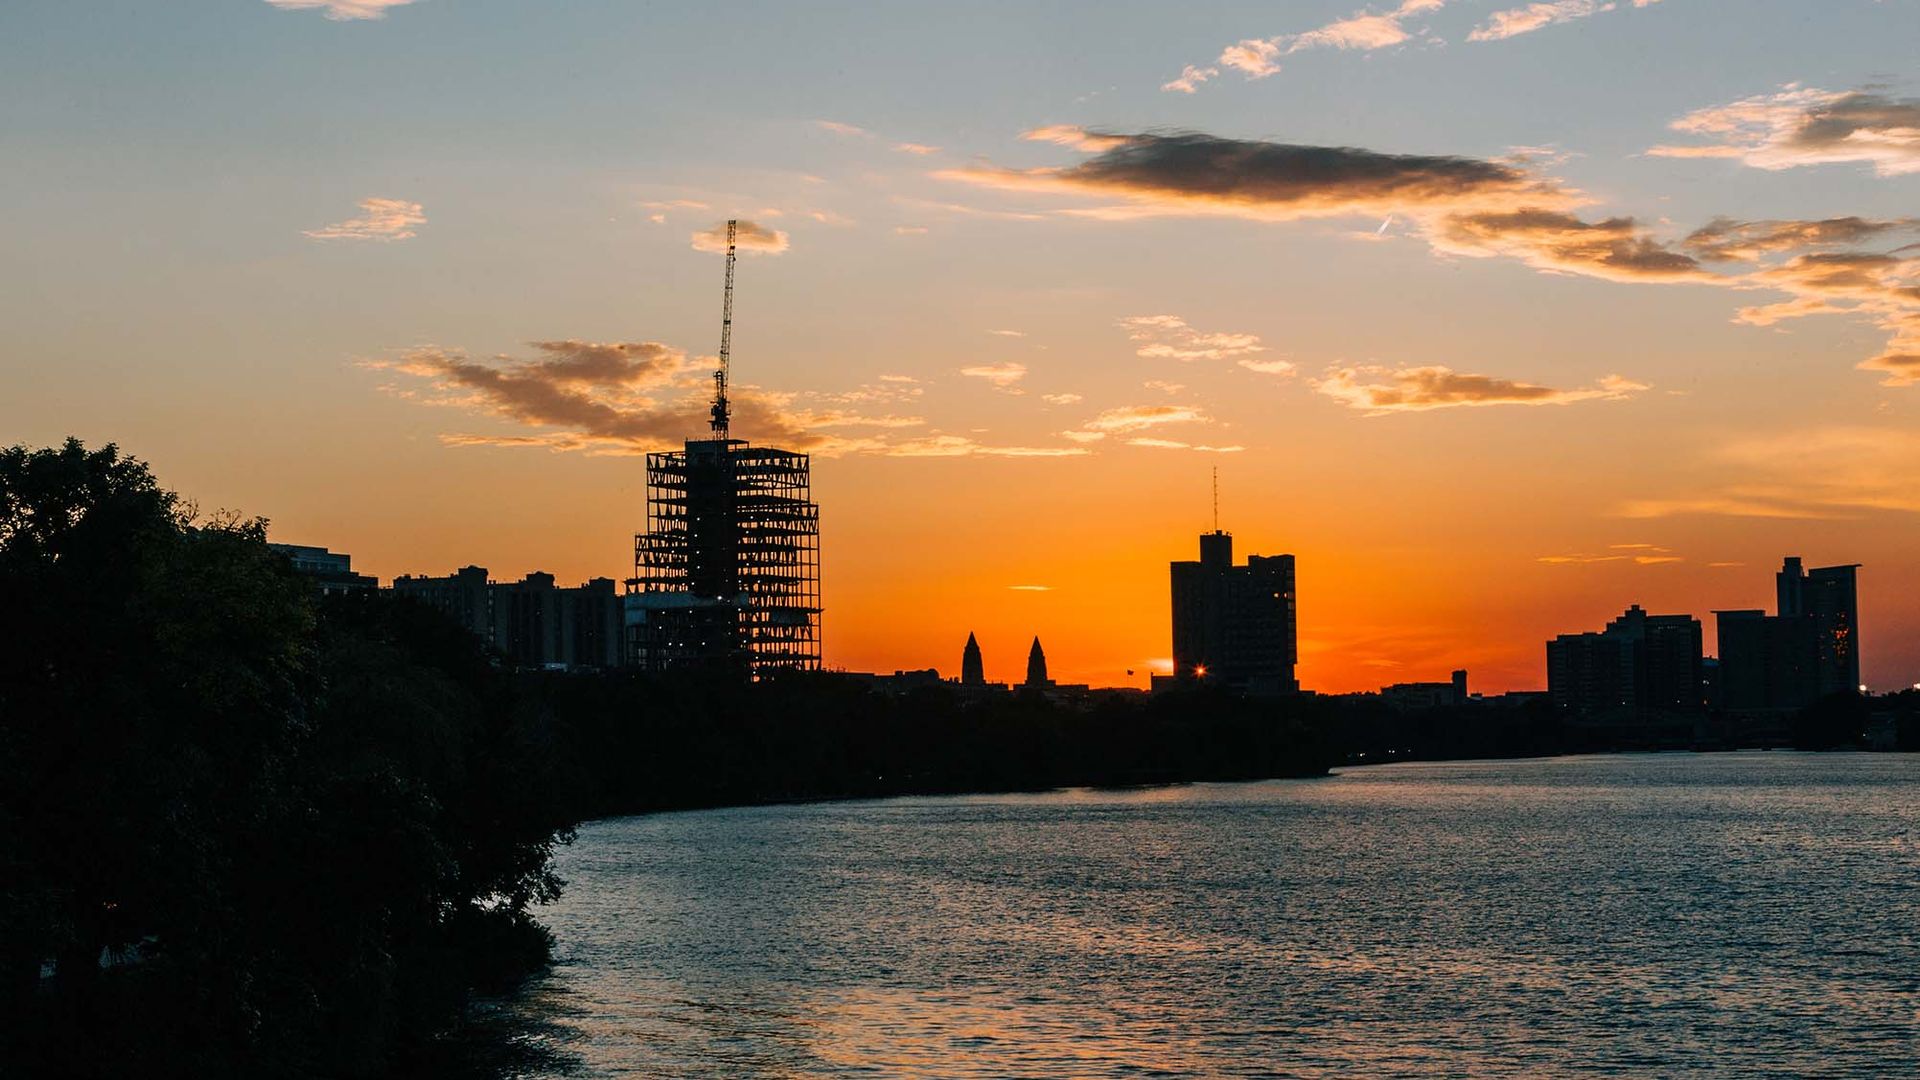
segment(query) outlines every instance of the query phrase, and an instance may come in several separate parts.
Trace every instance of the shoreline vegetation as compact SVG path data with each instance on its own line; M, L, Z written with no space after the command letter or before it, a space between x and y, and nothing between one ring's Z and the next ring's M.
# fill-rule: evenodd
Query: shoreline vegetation
M1207 691L1103 699L1082 710L1022 691L974 700L944 686L889 696L843 674L796 674L755 683L709 675L515 672L436 611L387 594L322 597L265 543L266 522L225 514L202 518L136 460L70 440L63 448L0 450L0 881L0 1074L33 1076L354 1077L452 1074L473 1004L545 968L552 941L532 912L561 891L550 858L581 820L665 811L790 802L1318 776L1339 764L1528 756L1645 747L1563 721L1543 702L1397 713L1376 703L1306 695L1260 702ZM1826 702L1795 725L1793 742L1822 749L1858 740L1862 704ZM1904 701L1903 749L1920 734Z

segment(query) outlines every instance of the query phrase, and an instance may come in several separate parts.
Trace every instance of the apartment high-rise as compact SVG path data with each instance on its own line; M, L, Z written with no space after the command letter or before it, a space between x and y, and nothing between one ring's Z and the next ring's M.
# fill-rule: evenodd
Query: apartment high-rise
M1217 529L1200 537L1200 560L1170 563L1174 673L1176 679L1208 682L1251 693L1280 693L1296 691L1297 636L1294 556L1250 556L1244 565L1234 566L1232 535Z
M1576 715L1600 718L1700 712L1705 706L1705 694L1701 623L1690 615L1651 615L1635 604L1599 632L1562 635L1547 643L1549 695L1556 706Z
M1777 614L1769 616L1759 609L1716 611L1719 638L1721 699L1728 710L1745 711L1797 709L1831 694L1857 692L1860 684L1860 651L1856 564L1806 569L1799 557L1787 557L1776 577Z

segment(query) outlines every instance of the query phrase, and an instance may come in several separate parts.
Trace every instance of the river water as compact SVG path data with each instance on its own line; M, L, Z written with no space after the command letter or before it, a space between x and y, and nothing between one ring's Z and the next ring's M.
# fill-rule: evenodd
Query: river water
M590 823L560 859L567 894L541 917L557 933L559 964L520 1007L550 1022L544 1040L581 1074L675 1077L1610 1076L1920 1076L1920 756L1778 754L1774 752L1399 765L1346 770L1326 779L766 807L651 816Z

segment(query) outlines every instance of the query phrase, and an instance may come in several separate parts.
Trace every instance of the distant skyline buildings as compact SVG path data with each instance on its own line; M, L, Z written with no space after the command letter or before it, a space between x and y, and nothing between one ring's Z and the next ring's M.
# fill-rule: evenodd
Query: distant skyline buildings
M1730 710L1776 711L1799 708L1831 694L1856 692L1860 687L1861 643L1859 629L1857 563L1806 569L1800 557L1787 557L1776 577L1776 613L1770 616L1758 609L1716 611L1720 649L1720 689L1723 705Z
M1250 556L1244 565L1235 566L1232 535L1217 528L1199 537L1199 560L1170 563L1173 677L1177 681L1205 680L1248 693L1283 693L1297 691L1297 620L1295 586L1295 561L1293 555Z
M1548 693L1555 707L1571 715L1602 720L1630 720L1652 716L1699 713L1706 708L1702 624L1690 614L1652 615L1635 604L1600 631L1560 635L1547 643Z

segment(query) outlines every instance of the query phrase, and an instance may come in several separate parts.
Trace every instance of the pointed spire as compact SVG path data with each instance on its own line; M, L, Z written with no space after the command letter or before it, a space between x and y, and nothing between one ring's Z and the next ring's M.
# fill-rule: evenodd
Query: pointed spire
M974 634L970 631L963 653L961 669L961 684L966 685L982 685L985 681L982 653Z
M1027 672L1026 685L1036 687L1050 686L1045 655L1037 634L1033 640L1029 655Z

